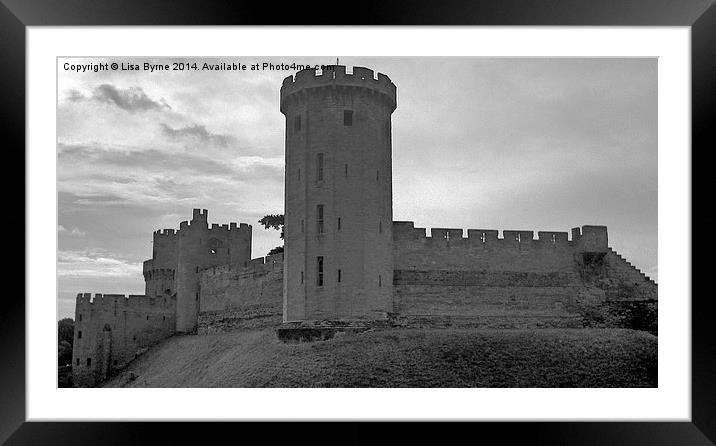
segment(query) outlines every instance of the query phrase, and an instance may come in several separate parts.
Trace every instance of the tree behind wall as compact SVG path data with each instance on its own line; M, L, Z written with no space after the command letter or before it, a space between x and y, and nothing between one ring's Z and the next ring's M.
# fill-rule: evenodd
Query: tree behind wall
M74 332L74 321L70 318L62 318L58 323L58 361L59 365L69 364L72 359L72 352Z
M267 229L273 229L280 230L280 237L283 241L284 237L284 214L268 214L258 221ZM284 246L277 246L269 251L267 255L271 255L284 252Z

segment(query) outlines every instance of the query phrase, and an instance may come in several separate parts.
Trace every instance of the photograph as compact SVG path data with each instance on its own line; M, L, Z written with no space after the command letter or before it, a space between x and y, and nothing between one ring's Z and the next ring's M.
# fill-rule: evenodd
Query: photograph
M698 287L712 262L707 258L711 185L704 156L712 151L716 32L716 0L629 0L622 2L485 0L400 3L389 0L343 8L316 3L188 2L0 0L0 39L3 127L10 171L9 199L24 188L24 205L6 204L13 222L24 225L23 298L10 294L0 312L3 351L0 444L134 444L155 437L179 444L257 437L285 443L316 442L316 433L349 444L452 442L498 438L501 444L663 446L716 444L716 369L712 299Z
M57 57L56 115L57 231L57 387L228 388L658 388L658 57L407 57L330 55L326 56L126 57Z

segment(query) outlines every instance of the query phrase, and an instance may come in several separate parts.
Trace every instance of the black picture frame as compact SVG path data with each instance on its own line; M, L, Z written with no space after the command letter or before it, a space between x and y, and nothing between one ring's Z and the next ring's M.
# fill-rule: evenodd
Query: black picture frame
M0 78L3 91L1 106L5 154L23 154L25 135L25 35L27 26L250 25L395 25L682 26L691 27L692 95L692 169L710 168L704 157L714 136L714 111L716 107L716 10L713 0L541 0L472 0L349 2L288 2L278 6L272 2L162 0L158 1L40 0L1 0L0 11ZM465 423L437 426L419 423L393 424L378 436L373 423L333 423L318 430L316 426L295 424L279 427L257 425L236 427L233 423L204 423L197 425L178 423L57 423L25 422L25 305L18 293L7 293L0 311L0 346L3 353L0 368L0 440L10 444L127 444L149 439L148 429L161 435L162 442L196 443L195 439L248 438L250 431L259 432L272 443L326 439L346 444L381 441L408 442L437 439L463 442L460 438L481 439L495 438L501 443L557 444L662 445L681 444L706 445L716 443L716 331L711 321L714 307L710 292L692 292L692 422L627 422ZM692 172L692 228L705 232L702 244L683 239L692 246L692 284L703 282L713 264L704 254L709 250L710 229L716 222L710 181ZM24 205L14 206L14 220ZM695 226L696 219L707 224ZM19 283L15 273L10 278ZM691 296L672 296L687 299Z

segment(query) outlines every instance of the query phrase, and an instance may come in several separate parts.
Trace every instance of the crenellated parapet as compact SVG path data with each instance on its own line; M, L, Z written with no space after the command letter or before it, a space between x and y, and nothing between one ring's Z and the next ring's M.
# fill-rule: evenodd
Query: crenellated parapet
M606 240L606 226L583 226L572 230L572 238L570 241L568 232L550 231L537 231L537 238L534 237L534 231L524 230L502 230L502 238L498 229L472 229L434 228L430 229L430 235L426 235L427 228L416 228L413 221L394 221L393 226L393 241L421 241L427 244L442 245L505 246L535 245L578 248L583 249L607 249Z
M213 266L245 262L250 258L251 248L252 226L246 223L208 224L208 209L193 208L191 220L181 222L178 229L162 229L153 232L152 258L143 262L143 275L145 282L145 295L159 297L177 295L177 320L180 331L192 331L196 324L196 316L199 270Z
M142 295L133 295L98 293L78 293L76 299L76 309L80 310L113 311L117 308L126 308L136 310L161 311L172 311L175 307L175 299L170 296L157 297Z
M184 221L180 222L179 231L186 230L191 227L193 228L208 229L208 211L205 209L199 209L195 208L192 212L192 217L191 221Z
M167 229L160 231L155 231L155 237L158 235L164 235L172 237L183 236L187 234L186 230L191 229L200 229L209 231L210 234L218 236L239 234L251 236L252 226L244 223L231 222L227 224L218 224L214 223L210 225L208 223L208 211L205 209L199 209L195 208L192 212L192 219L189 221L184 221L180 222L180 226L178 231L171 229Z
M359 89L382 96L389 105L393 111L396 107L396 87L389 77L381 73L376 74L373 70L363 67L354 67L351 73L347 73L346 66L338 65L327 65L322 70L306 69L298 72L294 75L286 77L283 82L280 93L281 111L284 112L284 105L290 101L300 99L295 97L318 92L322 89Z
M74 386L89 387L111 376L114 371L122 368L153 344L172 335L175 325L176 299L172 296L153 297L144 295L104 294L79 293L76 298L72 369Z
M606 253L608 250L608 241L607 226L598 226L588 225L581 228L572 228L572 239L577 251L589 253Z
M176 239L177 231L174 229L162 229L154 231L153 235L153 239L155 242L159 240L165 240L170 241Z
M228 224L211 224L209 230L213 233L217 234L230 232L236 232L251 233L252 226L245 223L240 223L232 222Z

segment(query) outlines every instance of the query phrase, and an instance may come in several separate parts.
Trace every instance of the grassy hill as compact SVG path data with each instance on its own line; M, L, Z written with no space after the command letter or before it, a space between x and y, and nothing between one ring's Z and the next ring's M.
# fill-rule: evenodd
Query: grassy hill
M103 385L111 387L475 387L657 387L657 338L645 332L629 330L586 329L492 330L466 329L390 329L370 331L358 334L339 334L332 340L297 344L285 344L278 341L273 327L220 334L193 336L174 336L155 346ZM130 372L137 377L130 381Z

